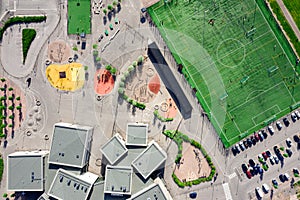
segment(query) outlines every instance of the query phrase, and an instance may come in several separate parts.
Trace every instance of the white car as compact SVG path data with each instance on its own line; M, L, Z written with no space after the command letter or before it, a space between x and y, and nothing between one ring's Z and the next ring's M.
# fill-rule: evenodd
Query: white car
M268 130L272 136L275 132L275 131L273 127L274 126L269 125L268 128Z
M298 110L296 110L295 112L295 116L296 115L299 120L300 118L300 114Z
M276 125L279 131L280 130L282 129L282 125L279 120L278 122L277 120Z
M263 189L265 193L268 193L270 189L268 185L265 183L262 185L262 189Z
M292 142L290 138L287 138L286 141L287 146L290 147L292 146Z
M274 155L273 157L272 155L269 159L271 164L274 165L275 163Z
M289 180L290 177L287 172L286 174L285 172L284 176L286 180Z
M256 187L255 192L256 190L257 195L261 198L263 198L263 193L261 189L259 188L261 187Z

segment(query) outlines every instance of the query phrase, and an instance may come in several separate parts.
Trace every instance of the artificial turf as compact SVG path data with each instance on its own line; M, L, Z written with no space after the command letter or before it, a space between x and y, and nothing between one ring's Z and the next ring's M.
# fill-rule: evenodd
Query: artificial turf
M89 0L68 0L68 34L79 34L85 32L83 33L90 34L91 32L91 14L90 9L91 1Z
M184 64L183 72L190 85L197 90L196 95L202 106L206 112L224 144L227 147L266 125L268 123L290 112L290 106L300 101L300 87L298 77L294 69L294 55L290 52L290 48L282 34L274 24L272 16L259 7L264 5L262 0L258 0L260 6L253 0L230 1L226 0L215 1L207 0L173 0L171 1L161 1L147 9L150 15L175 58L177 63ZM266 19L261 11L265 13Z

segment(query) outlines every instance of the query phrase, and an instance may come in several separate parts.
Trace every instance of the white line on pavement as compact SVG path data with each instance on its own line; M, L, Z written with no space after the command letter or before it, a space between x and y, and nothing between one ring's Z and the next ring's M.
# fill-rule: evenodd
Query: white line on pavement
M224 191L226 200L232 200L232 198L230 190L228 183L223 183L225 184L222 184Z

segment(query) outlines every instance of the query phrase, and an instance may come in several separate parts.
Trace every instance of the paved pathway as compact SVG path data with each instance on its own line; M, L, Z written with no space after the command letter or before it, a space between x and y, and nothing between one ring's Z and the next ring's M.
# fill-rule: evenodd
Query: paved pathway
M299 41L300 41L300 33L299 29L296 24L290 13L286 7L283 2L283 0L276 0L279 5L281 9L284 14L285 17L292 28Z

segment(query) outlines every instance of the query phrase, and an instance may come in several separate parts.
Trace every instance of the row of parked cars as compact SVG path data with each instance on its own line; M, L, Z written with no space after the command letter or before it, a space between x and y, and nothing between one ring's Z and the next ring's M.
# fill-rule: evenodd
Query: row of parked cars
M268 132L270 135L274 135L275 131L275 128L271 125L269 125L266 129L266 130L263 129L255 133L246 139L236 144L232 147L232 151L233 155L237 155L238 154L242 151L244 151L249 148L256 145L258 142L262 142L263 140L267 139L268 135ZM300 119L300 113L297 109L295 112L291 113L291 119L294 123L295 122ZM290 124L290 122L287 117L284 117L282 121L283 121L283 123L287 128ZM280 121L277 121L275 124L279 132L283 127L283 126Z

